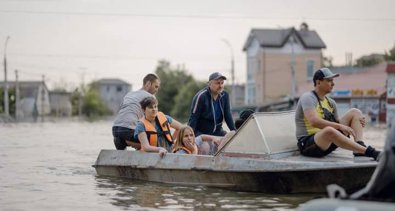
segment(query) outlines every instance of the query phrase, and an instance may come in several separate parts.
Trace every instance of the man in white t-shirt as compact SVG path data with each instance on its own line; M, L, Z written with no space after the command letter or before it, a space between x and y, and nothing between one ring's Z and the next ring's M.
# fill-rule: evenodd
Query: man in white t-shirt
M114 138L114 142L116 149L120 150L124 150L128 145L136 149L140 149L140 142L134 138L134 132L137 123L144 115L140 105L140 101L147 97L152 96L156 94L160 86L160 81L158 76L154 74L150 73L145 76L143 80L143 87L136 91L132 91L126 94L120 106L120 109L117 115L112 128L112 133Z

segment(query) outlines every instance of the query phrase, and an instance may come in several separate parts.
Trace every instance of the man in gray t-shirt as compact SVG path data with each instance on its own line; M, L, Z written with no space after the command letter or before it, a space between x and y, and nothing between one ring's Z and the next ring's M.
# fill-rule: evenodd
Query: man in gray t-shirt
M313 78L314 86L314 90L303 94L299 99L295 113L296 135L298 142L298 147L301 153L306 156L317 157L322 157L332 152L338 147L353 151L355 156L364 156L371 157L377 160L380 152L370 146L366 146L363 141L363 128L366 124L365 119L360 110L353 108L346 112L345 115L339 118L335 101L326 96L331 92L334 86L334 79L340 74L333 74L329 68L321 68L315 72Z
M134 132L137 123L144 115L140 105L140 101L147 97L152 96L157 92L160 86L160 81L157 75L153 74L149 74L144 77L143 82L143 87L139 90L130 92L126 94L120 106L120 109L117 115L112 128L112 133L114 138L114 142L116 149L120 150L124 150L128 146L138 149L140 149L140 144L138 140L134 138Z

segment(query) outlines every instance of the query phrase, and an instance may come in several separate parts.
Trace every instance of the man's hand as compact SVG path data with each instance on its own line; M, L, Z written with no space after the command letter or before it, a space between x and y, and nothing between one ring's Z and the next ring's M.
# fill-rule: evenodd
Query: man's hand
M213 139L213 143L217 146L219 146L221 144L222 138L218 138L220 137Z
M359 118L360 124L361 122L362 127L365 127L366 123L366 118L363 116Z
M158 151L161 158L162 158L167 154L167 150L161 147L159 147L159 151Z
M347 136L352 135L354 137L356 136L355 131L350 127L340 124L338 125L340 125L339 129L343 134Z

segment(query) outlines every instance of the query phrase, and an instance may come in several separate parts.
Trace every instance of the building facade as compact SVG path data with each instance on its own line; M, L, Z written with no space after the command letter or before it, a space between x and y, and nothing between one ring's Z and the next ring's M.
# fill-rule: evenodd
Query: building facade
M116 114L119 110L119 108L124 96L131 90L131 85L128 83L122 80L118 79L102 79L97 81L99 94L101 98L103 101L113 114Z
M9 81L8 85L10 93L15 93L9 96L15 100L15 108L10 110L14 110L14 116L18 119L41 116L50 114L49 91L44 81L20 81L17 83L14 81ZM4 87L4 82L0 82L0 87Z
M312 80L313 74L316 69L322 66L322 49L326 47L324 43L316 32L309 30L307 24L303 23L299 31L294 28L282 29L252 29L245 44L243 49L246 53L247 59L247 73L245 89L245 105L261 105L287 98L295 98L297 90L297 84L307 81Z
M49 94L50 104L51 110L51 114L55 116L56 117L71 117L72 115L71 93L63 91L51 91Z

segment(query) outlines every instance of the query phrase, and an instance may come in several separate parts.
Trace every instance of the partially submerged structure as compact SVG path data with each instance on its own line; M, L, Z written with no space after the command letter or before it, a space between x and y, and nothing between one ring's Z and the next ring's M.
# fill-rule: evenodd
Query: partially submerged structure
M19 103L16 103L15 115L19 118L25 118L41 116L50 114L49 90L44 81L21 81L17 82L13 81L8 81L8 87L10 91L10 95ZM0 82L0 87L4 87L4 82ZM16 95L18 89L19 96Z

